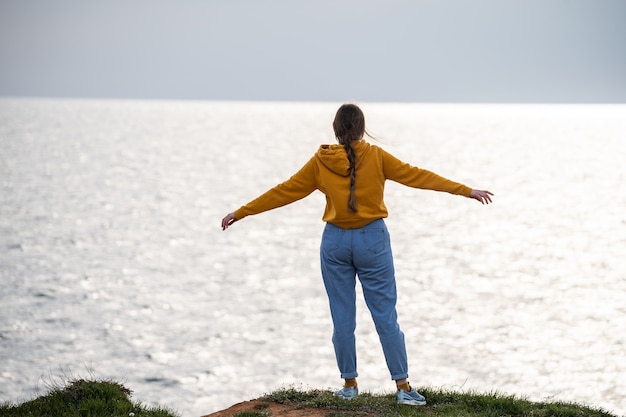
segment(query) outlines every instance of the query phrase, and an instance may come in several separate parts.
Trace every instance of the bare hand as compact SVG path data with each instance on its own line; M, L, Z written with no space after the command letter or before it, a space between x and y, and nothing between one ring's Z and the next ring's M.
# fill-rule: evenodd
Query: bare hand
M469 197L475 199L483 204L488 204L492 201L491 197L493 193L483 190L472 190Z
M221 224L222 225L222 229L225 230L231 225L238 220L235 216L234 213L230 213L224 217Z

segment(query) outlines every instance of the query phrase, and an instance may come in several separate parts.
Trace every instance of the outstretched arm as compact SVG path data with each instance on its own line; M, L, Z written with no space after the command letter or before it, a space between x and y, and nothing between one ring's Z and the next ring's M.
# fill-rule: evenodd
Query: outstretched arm
M312 157L300 170L289 179L267 191L255 199L231 213L222 219L222 229L225 230L235 222L241 220L247 216L257 214L283 206L292 203L305 197L312 193L317 187L314 157Z
M472 190L469 197L475 199L483 204L488 204L492 201L491 197L493 193L483 190L478 190L472 189Z

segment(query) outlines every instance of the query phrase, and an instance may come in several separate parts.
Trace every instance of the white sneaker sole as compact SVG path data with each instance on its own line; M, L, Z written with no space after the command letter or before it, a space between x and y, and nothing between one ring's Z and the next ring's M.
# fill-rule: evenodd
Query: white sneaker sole
M398 400L398 404L408 405L417 406L421 406L426 405L426 401L408 400Z

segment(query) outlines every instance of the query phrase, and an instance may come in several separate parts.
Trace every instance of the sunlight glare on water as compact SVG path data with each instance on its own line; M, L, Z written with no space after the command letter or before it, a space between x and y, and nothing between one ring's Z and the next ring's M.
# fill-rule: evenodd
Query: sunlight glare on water
M220 218L290 176L310 158L321 143L333 143L331 124L338 103L286 103L28 100L0 99L0 363L0 401L24 401L43 392L51 381L76 376L116 379L132 389L136 400L168 406L187 416L207 414L290 384L305 388L335 388L341 383L334 360L328 304L319 273L319 245L324 198L319 192L281 209L244 219L222 233ZM622 190L626 177L626 107L622 105L512 105L386 104L362 103L368 125L378 144L399 158L465 184L495 192L495 203L486 207L466 198L388 184L386 195L399 292L398 313L407 339L411 380L414 385L511 393L535 400L576 401L625 415L626 335L626 193ZM379 343L365 305L359 297L357 339L361 390L377 392L393 390Z

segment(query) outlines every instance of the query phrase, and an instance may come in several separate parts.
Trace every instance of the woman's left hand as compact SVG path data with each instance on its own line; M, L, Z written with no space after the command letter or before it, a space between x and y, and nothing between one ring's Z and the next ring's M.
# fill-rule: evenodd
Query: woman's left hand
M235 216L234 213L228 213L222 220L222 229L225 230L231 225L238 220Z
M474 190L474 188L471 192L469 197L481 202L481 204L488 204L492 202L491 196L494 194L489 191L483 190Z

